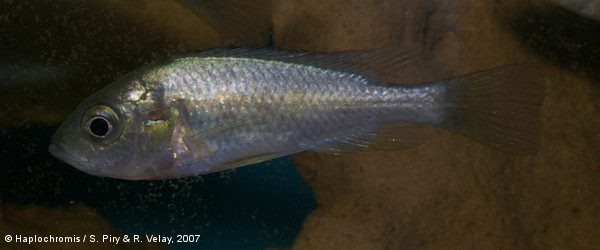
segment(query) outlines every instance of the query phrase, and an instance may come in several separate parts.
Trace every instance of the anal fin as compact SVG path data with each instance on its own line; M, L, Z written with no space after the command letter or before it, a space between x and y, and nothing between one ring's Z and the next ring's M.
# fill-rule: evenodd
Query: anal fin
M263 153L265 154L261 154L244 157L233 160L222 164L216 167L215 166L215 171L219 171L249 165L258 163L273 159L279 157L286 155L288 155L285 153Z
M410 123L395 122L391 123L385 123L380 125L375 128L357 132L340 138L336 138L331 141L313 148L312 151L338 154L342 154L360 152L391 150L398 150L410 148L417 146L425 142L427 138L427 126L418 124Z

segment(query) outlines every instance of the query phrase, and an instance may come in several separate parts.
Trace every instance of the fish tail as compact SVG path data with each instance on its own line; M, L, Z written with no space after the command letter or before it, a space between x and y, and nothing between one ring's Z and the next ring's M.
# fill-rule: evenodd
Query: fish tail
M502 151L522 155L535 153L539 148L540 111L545 95L544 77L541 73L539 65L519 64L505 66L474 73L444 81L446 91L441 106L445 115L440 127L475 140L492 148Z

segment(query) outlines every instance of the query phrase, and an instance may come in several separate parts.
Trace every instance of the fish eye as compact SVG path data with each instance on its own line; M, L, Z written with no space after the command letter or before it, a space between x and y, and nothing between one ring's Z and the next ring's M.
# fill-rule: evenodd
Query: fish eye
M105 105L95 105L88 109L84 115L82 121L82 128L83 132L87 134L93 138L100 139L106 142L112 141L119 137L118 130L119 132L119 120L118 116L113 109Z
M87 130L90 135L100 138L103 138L111 132L112 128L112 124L105 118L101 116L95 116L97 117L93 117L88 121Z

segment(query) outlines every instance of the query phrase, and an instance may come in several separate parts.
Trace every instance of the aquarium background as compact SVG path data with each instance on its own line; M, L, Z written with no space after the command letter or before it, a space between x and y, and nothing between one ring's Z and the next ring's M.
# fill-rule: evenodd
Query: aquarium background
M244 168L204 176L165 181L127 181L91 176L53 158L46 150L49 137L56 127L33 126L26 129L16 129L0 137L0 151L6 156L0 169L0 186L3 202L50 207L82 204L96 211L114 227L124 234L137 235L151 234L164 236L187 235L201 235L199 242L170 245L171 249L203 248L220 249L258 249L290 246L298 232L304 219L316 206L312 192L297 172L289 158L281 158Z
M248 167L203 176L163 181L127 181L88 175L51 156L48 151L51 136L62 121L78 103L97 90L132 69L152 60L185 51L234 45L259 45L267 42L266 32L260 33L261 26L251 27L258 31L232 38L218 33L202 19L187 8L191 3L168 1L34 1L28 2L0 1L0 102L4 108L0 112L0 150L2 157L0 172L0 205L6 213L1 216L0 231L4 235L45 235L67 236L89 234L121 236L150 234L171 237L175 240L177 235L201 235L197 242L170 245L152 244L126 246L108 243L100 247L111 248L232 249L262 249L270 247L290 247L299 232L304 219L317 205L311 190L298 173L289 158L281 158ZM177 17L174 21L160 18L161 12ZM34 248L53 247L53 244L33 244ZM2 240L0 248L16 246ZM81 213L91 215L94 219L79 218ZM73 247L84 246L73 243L61 246ZM74 214L74 218L68 219L68 214ZM216 8L228 7L216 4Z
M201 238L202 248L258 248L291 246L296 249L537 249L600 249L600 139L599 28L595 1L577 0L503 0L429 1L385 0L381 1L317 0L273 1L267 32L261 24L243 38L220 31L224 27L212 19L205 19L185 5L195 1L156 0L110 1L98 0L76 1L0 1L0 124L2 128L0 194L0 234L50 234L70 235L79 232L117 235L133 232L164 232L197 229L208 238ZM174 181L146 182L119 181L86 175L49 156L47 149L50 134L80 101L113 80L144 63L176 53L223 46L271 46L279 48L324 51L371 49L414 44L422 51L420 57L427 65L415 61L415 74L406 77L406 83L441 79L508 64L533 63L542 65L547 97L541 109L540 125L541 147L536 155L516 156L498 152L460 136L432 128L430 140L415 148L400 151L363 153L338 156L309 152L291 156L294 167L312 190L313 197L295 176L288 159L280 159L265 165L241 168L236 171ZM129 248L163 249L169 246L155 244L140 244ZM110 245L85 245L91 249L122 247ZM13 247L0 239L0 248Z

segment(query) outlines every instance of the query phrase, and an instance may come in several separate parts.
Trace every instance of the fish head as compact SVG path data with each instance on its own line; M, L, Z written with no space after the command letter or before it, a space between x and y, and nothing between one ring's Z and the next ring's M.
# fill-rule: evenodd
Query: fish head
M49 150L55 157L89 174L124 179L155 179L174 166L174 159L170 144L171 139L177 120L177 113L164 107L160 90L151 87L156 85L150 84L139 74L134 73L125 76L110 84L94 94L80 104L60 126L51 139Z

